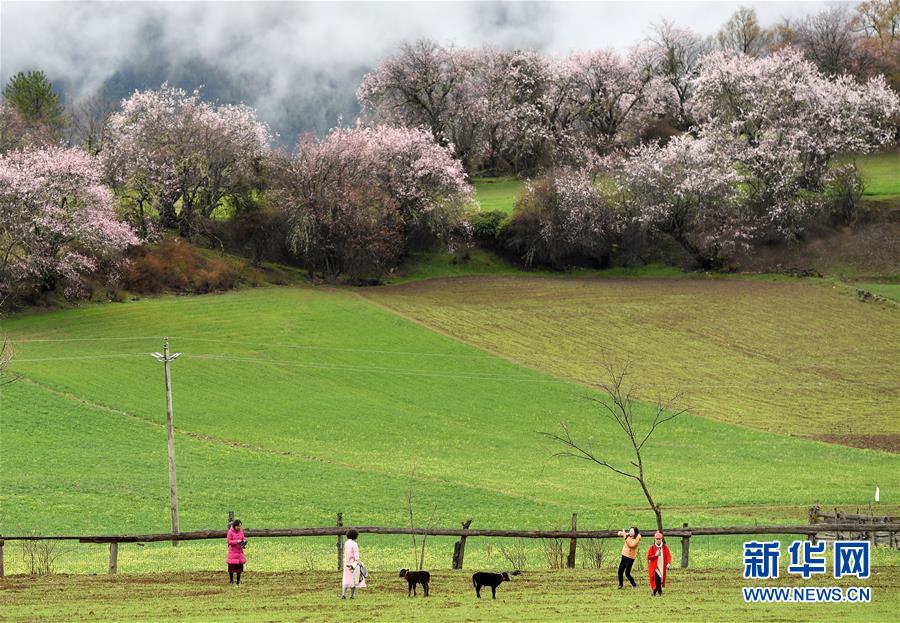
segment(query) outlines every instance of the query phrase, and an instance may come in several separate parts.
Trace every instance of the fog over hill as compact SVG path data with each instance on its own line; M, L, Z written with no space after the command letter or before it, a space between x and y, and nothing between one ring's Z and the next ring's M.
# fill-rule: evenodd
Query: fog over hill
M226 102L242 101L255 106L287 145L302 131L324 132L342 118L351 124L360 112L354 94L363 75L402 42L424 37L459 46L522 47L563 54L573 49L608 47L625 49L645 36L653 23L666 19L711 34L742 4L755 8L763 24L770 24L785 16L797 16L821 10L825 3L811 2L482 3L416 2L314 3L232 2L183 3L165 2L5 2L0 3L0 81L21 70L43 69L68 99L105 87L109 96L118 99L138 89L155 87L166 81L189 90L202 86L205 98Z

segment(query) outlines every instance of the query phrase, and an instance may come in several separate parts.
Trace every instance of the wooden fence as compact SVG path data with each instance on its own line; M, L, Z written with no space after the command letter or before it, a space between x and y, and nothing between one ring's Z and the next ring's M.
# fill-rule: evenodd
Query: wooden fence
M818 506L814 506L809 509L809 524L817 528L816 537L823 540L868 540L874 545L882 545L893 548L900 548L900 532L876 529L874 526L881 524L892 524L900 522L900 517L883 515L878 515L873 512L865 513L854 513L842 512L836 509L832 512L824 511ZM857 529L851 531L833 530L832 525L842 523L857 523Z
M441 528L414 528L367 526L344 526L342 514L338 514L336 526L302 528L248 529L244 531L246 537L264 538L287 537L318 537L337 536L338 570L342 568L343 550L343 538L351 528L361 534L441 536L459 537L454 546L452 565L454 569L462 569L466 539L480 537L542 539L566 539L570 541L567 566L574 569L577 539L619 539L618 530L576 530L576 515L572 519L573 530L526 530L470 529L471 519L464 522L461 529ZM684 523L681 528L665 529L667 538L682 538L681 568L688 568L690 539L695 536L756 535L776 534L802 535L814 541L821 533L861 534L888 533L892 542L896 542L896 534L900 532L900 522L873 522L843 521L800 525L762 525L696 528ZM187 532L134 535L40 535L0 536L0 578L3 574L3 553L5 541L77 541L83 543L109 544L109 574L117 573L118 543L145 543L171 541L216 540L225 538L227 530L204 530ZM656 528L649 528L646 533L652 534ZM229 519L233 519L233 513L229 513Z

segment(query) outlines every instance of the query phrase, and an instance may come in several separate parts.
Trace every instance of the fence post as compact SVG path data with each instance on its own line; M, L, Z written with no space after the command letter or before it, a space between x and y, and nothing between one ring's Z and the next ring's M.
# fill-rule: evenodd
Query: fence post
M339 534L337 537L337 546L338 570L343 572L343 536ZM337 527L343 527L343 513L338 511L337 516Z
M1 534L0 537L0 577L4 577L4 541Z
M452 565L452 569L462 569L463 567L464 552L465 548L466 536L461 536L459 541L455 543ZM470 518L461 524L463 530L467 530L471 524L473 520Z
M575 569L577 540L575 537L570 540L569 550L567 560L567 568ZM577 528L577 513L573 513L571 525L573 533Z
M110 542L109 559L109 567L108 574L117 574L117 560L118 542Z
M681 568L686 569L689 565L689 550L690 536L686 535L682 537L681 565ZM688 523L683 523L683 528L686 529L688 528Z
M234 520L234 511L229 509L228 514L228 528L231 528L231 526Z
M820 505L815 505L810 507L808 512L809 522L811 524L817 523L819 518L820 510Z

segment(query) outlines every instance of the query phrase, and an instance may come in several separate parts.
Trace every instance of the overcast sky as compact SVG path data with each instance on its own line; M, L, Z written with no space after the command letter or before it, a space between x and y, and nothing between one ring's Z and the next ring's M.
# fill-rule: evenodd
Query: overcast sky
M141 68L152 65L157 68L146 80L156 80L191 62L217 71L211 72L245 87L240 94L272 121L296 108L290 101L307 98L311 102L350 98L360 75L404 41L424 37L461 46L529 47L560 55L574 49L609 47L624 50L647 34L652 24L664 18L711 35L741 5L753 7L763 24L772 24L785 16L798 17L829 6L822 2L360 2L333 3L293 2L20 2L4 0L0 3L0 81L21 70L42 68L56 84L65 83L68 91L89 91L127 69L131 81L141 82ZM331 116L350 110L348 102L337 102ZM194 68L189 78L211 82Z

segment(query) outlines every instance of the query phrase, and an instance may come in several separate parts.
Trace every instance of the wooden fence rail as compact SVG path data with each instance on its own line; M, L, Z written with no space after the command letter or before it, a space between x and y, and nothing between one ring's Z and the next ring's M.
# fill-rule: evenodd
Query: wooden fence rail
M543 531L483 529L419 528L367 526L351 526L347 525L306 528L244 529L246 537L305 537L346 535L351 528L362 534L425 535L429 536L555 539L593 539L618 538L617 530L547 530ZM666 537L734 535L788 534L807 535L824 530L832 530L869 532L874 530L900 532L900 523L851 523L847 522L791 525L759 525L703 528L691 527L666 529ZM89 543L184 541L192 540L225 539L226 530L204 530L187 532L134 535L41 535L1 536L5 540L65 540ZM646 533L653 534L656 528L647 528Z
M840 511L835 508L834 512L822 511L819 505L809 508L809 519L810 525L815 527L824 526L824 530L818 531L818 538L829 540L837 540L846 539L853 540L864 539L869 540L874 545L885 545L892 548L900 548L900 533L893 531L887 531L871 528L875 524L891 524L900 521L900 517L874 514L874 509L870 508L868 513L852 513ZM858 527L855 531L847 532L829 529L831 525L850 522L857 523Z
M351 528L361 534L416 535L459 537L459 541L454 544L454 568L462 568L462 564L466 539L478 537L543 539L569 539L571 546L567 562L574 564L573 552L577 539L599 539L620 538L617 530L525 530L417 528L370 526L344 526L339 516L339 525L333 526L305 528L251 529L244 530L245 536L260 538L345 536ZM821 532L847 532L864 534L877 532L900 533L900 523L845 522L797 525L763 525L696 528L685 524L680 528L666 529L666 537L682 537L682 567L688 567L689 539L694 536L758 535L774 534L804 535L813 540ZM82 543L110 544L110 556L109 573L117 573L118 543L139 543L225 539L227 530L204 530L187 532L131 535L42 535L0 536L0 577L3 571L3 546L5 541L78 541ZM647 529L646 533L652 534L656 529ZM342 543L338 540L339 557Z

